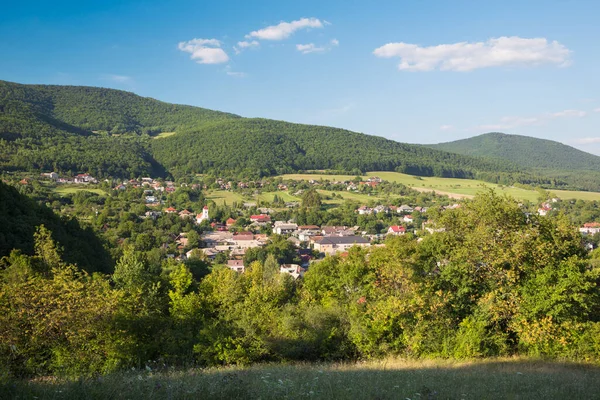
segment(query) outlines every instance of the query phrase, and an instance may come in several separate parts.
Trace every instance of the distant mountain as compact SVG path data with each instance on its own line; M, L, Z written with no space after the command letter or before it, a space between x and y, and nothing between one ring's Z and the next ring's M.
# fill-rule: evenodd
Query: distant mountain
M8 255L12 249L18 249L27 254L33 254L34 248L33 234L36 228L42 224L52 232L53 239L64 249L63 258L67 262L76 264L89 272L112 272L112 262L110 256L104 248L102 242L97 238L92 230L82 228L76 219L66 219L59 216L46 206L38 204L24 194L19 193L16 188L0 182L0 258Z
M506 160L525 168L545 169L557 171L571 171L575 170L600 171L600 157L554 141L524 136L493 132L466 139L427 146L435 149L465 155Z
M357 172L371 170L395 170L412 174L487 179L495 180L517 172L517 167L473 157L467 157L340 129L261 119L247 119L231 114L195 107L169 104L118 90L74 86L26 85L0 81L0 169L23 171L55 170L59 172L81 173L87 172L99 177L112 176L131 177L135 176L214 172L227 172L263 175L312 169L333 169ZM170 136L157 134L174 132Z

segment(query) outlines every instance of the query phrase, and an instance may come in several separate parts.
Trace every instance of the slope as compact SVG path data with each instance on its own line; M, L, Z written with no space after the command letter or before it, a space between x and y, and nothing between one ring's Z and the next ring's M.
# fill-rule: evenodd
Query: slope
M38 204L27 196L20 193L13 187L0 182L0 258L8 255L12 249L19 249L25 253L33 255L33 235L36 228L42 224L52 232L53 239L64 249L63 257L65 261L76 264L80 267L90 272L99 271L109 273L112 269L112 261L102 244L91 229L85 229L80 226L76 219L62 219L46 206Z
M493 132L471 138L428 146L435 149L459 154L506 160L525 168L547 169L554 170L589 170L600 171L600 157L593 155L558 142L530 137Z

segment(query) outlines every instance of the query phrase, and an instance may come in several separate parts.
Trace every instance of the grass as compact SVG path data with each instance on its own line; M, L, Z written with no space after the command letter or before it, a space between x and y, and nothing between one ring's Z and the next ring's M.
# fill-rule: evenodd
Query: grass
M258 365L245 368L237 367L210 369L169 370L156 372L147 370L118 373L95 379L66 381L51 378L10 382L0 386L0 398L31 399L193 399L201 398L222 399L417 399L593 399L600 398L600 367L592 365L516 359L501 359L470 361L431 360L411 361L393 359L361 363L332 364Z
M499 193L506 194L518 200L524 200L537 202L539 195L538 191L512 187L502 186L477 180L472 180L452 178L428 177L417 177L410 175L395 172L377 171L371 171L361 178L365 179L369 176L377 176L387 181L401 183L407 186L423 191L435 191L440 194L455 195L455 197L469 197L473 196L483 189L484 186L493 188ZM600 193L595 192L575 191L551 190L555 195L562 199L600 200ZM281 176L286 179L308 180L313 179L317 180L321 179L338 180L353 180L355 176L345 175L303 174L288 174Z
M69 194L73 194L82 191L86 191L98 194L105 197L107 193L104 190L96 188L92 188L85 186L80 186L76 187L72 186L60 186L52 189L52 191L60 195L61 196L65 196Z
M207 199L212 200L216 203L220 205L226 204L231 205L235 202L241 203L249 201L245 199L241 194L225 190L212 190L207 192L206 197Z
M153 139L165 138L170 136L175 135L176 132L162 132L158 134L154 136L153 135Z

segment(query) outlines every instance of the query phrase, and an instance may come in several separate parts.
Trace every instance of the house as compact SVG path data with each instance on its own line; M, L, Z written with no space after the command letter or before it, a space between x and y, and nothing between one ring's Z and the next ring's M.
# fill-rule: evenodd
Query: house
M290 234L298 230L298 225L294 223L286 223L282 221L276 221L274 225L274 231L276 234L283 235Z
M406 229L404 226L394 225L392 226L390 226L387 232L388 235L403 235L406 233Z
M364 205L357 209L358 214L361 215L368 215L372 213L373 211L373 209L368 207Z
M315 225L301 225L303 226L298 226L298 230L319 230L320 228L319 226Z
M178 211L175 208L171 207L165 209L165 213L170 214L176 213Z
M596 222L591 222L593 223L585 223L583 227L579 228L579 231L584 234L592 234L592 235L600 233L600 223Z
M234 271L242 273L245 271L245 267L243 261L244 260L239 260L235 259L237 260L228 260L227 262L227 266Z
M41 175L44 177L48 178L52 180L57 180L59 177L58 173L54 172L49 172L51 173L42 173Z
M157 201L156 197L154 196L146 196L145 198L145 202L146 204L151 203L156 203Z
M226 227L229 228L235 224L236 222L236 220L232 218L228 218L226 221Z
M542 204L538 209L538 211L537 211L540 216L545 216L553 209L551 205L550 204L546 202L547 203L542 203Z
M410 214L415 211L414 210L414 209L408 205L402 205L396 209L398 213L406 214Z
M239 232L235 234L234 234L232 239L236 241L243 240L254 240L254 235L252 232L242 231L244 232Z
M366 247L370 247L370 242L366 239L360 236L342 236L338 237L325 237L319 241L315 242L314 246L315 250L328 254L334 254L338 252L343 252L354 246Z
M271 221L271 217L268 215L264 214L261 214L257 215L251 215L250 220L253 222L261 224L270 223Z
M180 218L184 219L186 218L190 218L192 215L192 213L186 209L182 210L184 211L179 212L179 214Z
M373 210L374 213L387 213L389 212L389 208L385 206L381 205L377 205Z
M282 264L280 267L280 273L288 274L289 275L296 279L303 276L306 271L306 269L296 264Z
M410 215L406 215L403 217L403 221L407 223L412 223L413 221L413 217Z
M199 224L200 224L205 221L209 221L210 220L209 215L209 210L208 206L204 206L202 212L202 213L197 214L196 219L196 223Z

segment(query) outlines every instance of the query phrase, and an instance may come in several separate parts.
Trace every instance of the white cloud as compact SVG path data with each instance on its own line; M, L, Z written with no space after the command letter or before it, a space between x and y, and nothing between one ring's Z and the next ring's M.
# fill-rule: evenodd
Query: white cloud
M290 22L282 22L277 25L270 26L250 33L245 37L248 39L254 38L262 40L282 40L288 38L295 32L302 29L315 28L322 28L324 25L318 18L302 18L298 20Z
M588 138L584 138L576 139L572 140L571 143L578 144L591 144L600 143L600 137L586 137Z
M600 108L597 108L593 110L595 113L600 113Z
M459 71L464 72L482 68L505 66L534 66L544 64L555 64L561 66L568 66L571 51L557 41L550 42L544 38L530 38L508 37L491 38L485 42L463 42L424 47L403 42L386 44L374 50L373 54L382 58L401 58L398 69L409 71L430 71L434 70Z
M226 71L227 75L239 78L243 78L247 76L247 74L243 72Z
M552 118L573 117L583 117L587 115L588 114L584 111L576 110L564 110L562 111L550 114L549 116Z
M296 44L296 49L302 53L305 54L328 51L335 47L339 45L339 41L336 39L332 39L328 45L324 45L318 46L313 43L303 44Z
M225 51L220 48L221 42L216 39L202 39L196 38L189 41L181 42L178 45L179 50L190 53L191 57L190 58L201 64L217 64L224 63L229 61L229 57Z
M541 114L541 115L529 117L522 117L510 116L504 117L496 124L481 125L476 128L479 130L484 130L493 131L511 129L524 126L536 126L543 125L550 120L561 118L581 118L587 115L586 111L574 110L564 110L558 112Z
M104 79L110 80L117 83L128 83L132 82L132 78L128 76L111 74L104 75Z
M260 43L258 41L254 40L250 41L239 41L237 44L238 47L244 49L244 48L248 48L259 47L260 45Z
M310 44L298 44L296 45L296 49L304 54L307 54L315 52L322 52L326 51L326 47L319 47L312 43L308 43Z
M455 128L451 125L441 125L439 129L443 131L449 131L454 129Z

